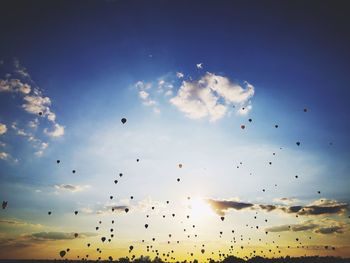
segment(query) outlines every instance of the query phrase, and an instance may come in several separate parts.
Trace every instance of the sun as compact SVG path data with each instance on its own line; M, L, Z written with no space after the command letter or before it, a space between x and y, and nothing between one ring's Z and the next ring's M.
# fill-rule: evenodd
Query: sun
M202 219L206 217L214 215L214 213L210 206L204 199L199 197L192 198L189 202L188 208L190 209L190 212L193 219Z

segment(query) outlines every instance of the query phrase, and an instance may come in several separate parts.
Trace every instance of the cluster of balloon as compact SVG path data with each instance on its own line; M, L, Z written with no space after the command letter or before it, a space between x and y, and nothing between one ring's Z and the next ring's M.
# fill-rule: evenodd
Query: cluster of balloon
M217 255L221 259L235 253L247 259L249 258L239 251L245 248L243 245L238 246L239 242L247 243L249 245L253 240L253 238L249 236L239 235L239 237L233 229L231 232L232 237L230 241L232 245L228 247L228 254L220 250L216 251L206 252L205 245L201 244L200 253L203 254ZM178 261L174 255L175 251L173 250L163 251L155 246L156 238L154 237L148 240L155 243L147 244L145 248L147 253L153 253L157 259L162 257L165 261ZM176 217L180 218L179 223L182 224L190 224L182 230L186 235L188 239L192 238L194 239L198 237L198 233L192 231L198 231L198 227L191 221L192 219L189 214L188 214L181 219L181 215ZM265 256L272 256L281 253L281 250L274 240L271 241L271 237L265 241L265 245L269 245L273 247L267 250L254 250L250 252L249 257L260 255ZM114 237L114 228L109 228L109 237L103 235L100 239L102 243L111 242ZM261 231L266 236L270 233L262 229L261 225L255 224L246 224L246 227L255 231ZM293 246L296 248L308 248L297 236L293 242L298 242ZM172 245L173 243L180 244L179 240L173 242L173 234L170 233L166 235L167 240L166 244ZM269 219L260 217L257 211L251 220L261 220L262 223L267 223ZM62 258L66 256L70 249L69 249L59 251L59 256ZM301 207L300 213L296 212L296 217L303 214L306 210ZM2 207L4 210L8 205L8 201L2 201ZM270 205L263 208L267 210L273 210L275 206ZM193 257L198 254L191 251L187 251L187 254ZM224 236L224 231L217 231L220 239ZM134 245L129 245L129 253L134 252ZM220 220L225 222L225 214L220 214ZM322 247L327 250L330 249L335 250L335 247L329 246ZM108 195L110 201L118 198L112 195ZM144 228L149 230L149 222L144 223ZM257 242L263 242L263 237L259 236L258 235ZM127 120L126 118L122 118L120 123L126 124ZM123 207L126 214L129 212L129 207ZM177 167L181 169L184 165L178 162ZM96 247L96 251L100 254L102 254L102 250ZM172 212L170 219L175 218L176 214ZM94 230L98 231L101 229L100 226L96 226ZM85 260L90 256L86 253L85 257L80 259ZM239 127L243 130L247 127L243 124ZM297 140L296 145L301 147L301 142ZM108 260L113 262L113 257L109 255ZM74 233L74 238L78 238L80 234ZM244 163L240 162L237 168L242 167ZM131 257L126 259L135 259L135 255L131 255ZM119 173L120 181L123 176L123 173ZM274 128L279 128L279 124L274 124ZM294 175L295 179L299 179L300 175ZM74 210L74 215L78 215L78 210ZM87 243L87 248L91 247L92 243ZM171 201L167 200L165 204L170 205ZM151 205L151 210L154 211L156 207ZM61 162L58 158L55 163L60 164ZM304 108L303 112L308 112L308 108ZM247 122L252 123L252 119L250 117ZM73 169L71 173L75 174L77 170ZM118 184L118 180L114 179L114 184ZM133 200L135 196L131 195L129 199ZM190 201L192 197L188 196L186 200ZM112 213L118 208L112 207ZM48 215L52 215L52 211L47 211ZM168 218L164 212L162 218ZM268 161L268 165L272 165L272 161ZM146 218L150 218L150 214L146 214ZM98 225L102 225L102 221L98 221ZM142 239L142 243L147 243L145 239ZM237 248L235 250L233 244L237 244ZM276 157L276 151L271 154ZM141 162L138 157L135 162ZM264 187L261 192L267 192ZM115 221L111 219L111 223L114 225ZM211 260L212 258L208 256L207 260ZM321 194L320 189L316 194ZM288 245L288 249L292 248L292 246ZM181 181L178 176L177 182ZM273 185L277 188L277 183ZM192 230L188 232L188 227ZM277 238L282 237L278 234ZM292 231L290 225L288 228ZM101 256L96 259L100 260ZM245 108L241 108L241 110L245 110ZM279 150L283 150L281 146ZM310 240L311 236L307 238ZM188 207L192 210L191 206ZM197 247L195 244L194 249Z

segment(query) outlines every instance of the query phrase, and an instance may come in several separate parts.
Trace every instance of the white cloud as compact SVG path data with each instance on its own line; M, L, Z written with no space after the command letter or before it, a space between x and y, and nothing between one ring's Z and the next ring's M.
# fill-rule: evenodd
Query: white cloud
M30 96L32 95L28 95L24 97L24 99L25 103L21 106L29 113L36 114L42 113L43 115L47 115L50 111L49 106L51 103L51 101L49 97L42 97L38 95Z
M0 159L4 160L8 160L9 158L9 154L5 152L0 152Z
M173 91L171 90L169 90L165 92L164 95L165 96L172 96L173 95Z
M140 90L147 90L151 88L152 86L152 84L150 83L145 83L141 81L138 81L135 85L135 87L139 89Z
M33 129L36 129L38 127L39 123L39 122L38 118L36 118L33 120L28 122L28 126Z
M203 67L203 63L199 63L197 65L196 63L196 67L199 69L202 69Z
M23 83L18 79L2 80L1 78L0 83L0 92L12 92L17 93L28 94L31 92L31 88L29 84L25 84Z
M142 90L140 91L139 92L139 96L142 100L146 100L149 96L149 93L145 92L147 91Z
M19 90L24 94L29 94L31 90L31 87L27 84L25 84L21 86Z
M184 76L184 74L180 72L177 72L176 74L177 78L183 78Z
M35 152L35 155L39 157L40 157L44 154L44 150L49 146L49 144L45 142L41 142L39 146L39 150Z
M171 91L173 89L173 85L169 82L164 80L165 79L161 79L158 81L157 92L159 93L168 92L166 91Z
M232 83L228 78L207 72L200 80L191 82L183 81L176 96L169 101L180 110L186 114L186 116L192 119L199 119L209 117L210 121L214 121L224 117L227 112L229 104L233 104L246 105L251 97L254 95L254 87L246 82L246 88L242 88L239 84Z
M65 131L64 126L62 126L57 123L54 124L54 129L51 131L50 131L46 128L45 130L44 128L44 133L51 137L59 137L63 136Z
M7 126L4 124L0 123L0 135L2 135L6 133L7 131Z

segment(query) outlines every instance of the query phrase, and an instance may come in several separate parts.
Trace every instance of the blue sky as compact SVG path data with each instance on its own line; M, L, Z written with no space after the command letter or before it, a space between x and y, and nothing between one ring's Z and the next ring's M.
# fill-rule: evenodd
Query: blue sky
M3 247L9 248L3 257L14 258L21 250L24 257L57 257L63 241L75 248L69 258L84 253L77 240L54 238L48 234L38 240L37 233L85 233L82 238L97 241L105 232L95 233L95 225L101 217L108 220L114 216L106 211L112 206L130 206L131 216L120 216L121 238L105 250L117 248L114 257L125 256L129 242L138 242L150 233L140 233L150 206L156 203L157 211L152 221L160 229L149 229L164 242L168 231L181 234L171 222L162 224L161 213L187 213L186 196L192 196L194 221L205 229L220 221L220 214L225 214L225 225L227 229L233 224L246 236L251 233L243 228L257 210L269 218L269 223L260 228L278 232L275 227L287 224L309 226L304 234L316 236L309 246L324 246L330 239L337 248L336 252L313 250L283 250L283 254L301 255L305 253L350 256L347 250L350 245L348 213L349 193L349 110L347 104L349 97L349 22L344 2L316 1L176 1L93 1L85 2L5 1L0 4L2 39L0 43L0 158L0 199L9 202L8 208L1 212L0 238ZM204 237L198 241L191 239L190 247L206 242L211 249L217 252L216 235L199 231ZM300 205L312 211L306 215L283 212L290 205ZM254 209L240 210L225 201L249 203ZM295 233L288 231L281 242L289 245ZM312 206L335 211L315 215ZM274 205L277 212L267 212L258 205ZM219 241L219 249L226 249L229 236ZM32 252L31 247L48 246L46 251ZM258 246L258 234L253 233L251 246ZM186 248L180 248L178 257L189 255ZM165 200L172 200L174 207L166 207ZM80 219L74 216L74 210L80 210ZM210 208L208 199L218 202ZM144 252L140 244L135 254ZM124 117L128 119L125 125L119 121ZM326 228L334 229L330 233L324 234ZM48 218L47 211L53 211L53 216ZM248 251L237 256L251 255ZM167 249L159 242L160 249ZM111 202L109 195L116 196ZM213 233L219 232L212 226Z

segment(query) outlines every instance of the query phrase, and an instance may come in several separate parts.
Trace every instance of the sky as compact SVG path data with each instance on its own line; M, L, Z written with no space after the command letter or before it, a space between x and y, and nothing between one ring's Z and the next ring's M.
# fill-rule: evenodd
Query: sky
M350 23L349 6L345 1L198 1L112 1L14 1L0 1L0 198L3 208L0 212L0 258L49 259L62 258L116 259L121 257L158 256L167 261L221 259L226 256L251 257L255 255L267 257L317 255L350 257L349 176L350 139L349 100Z

